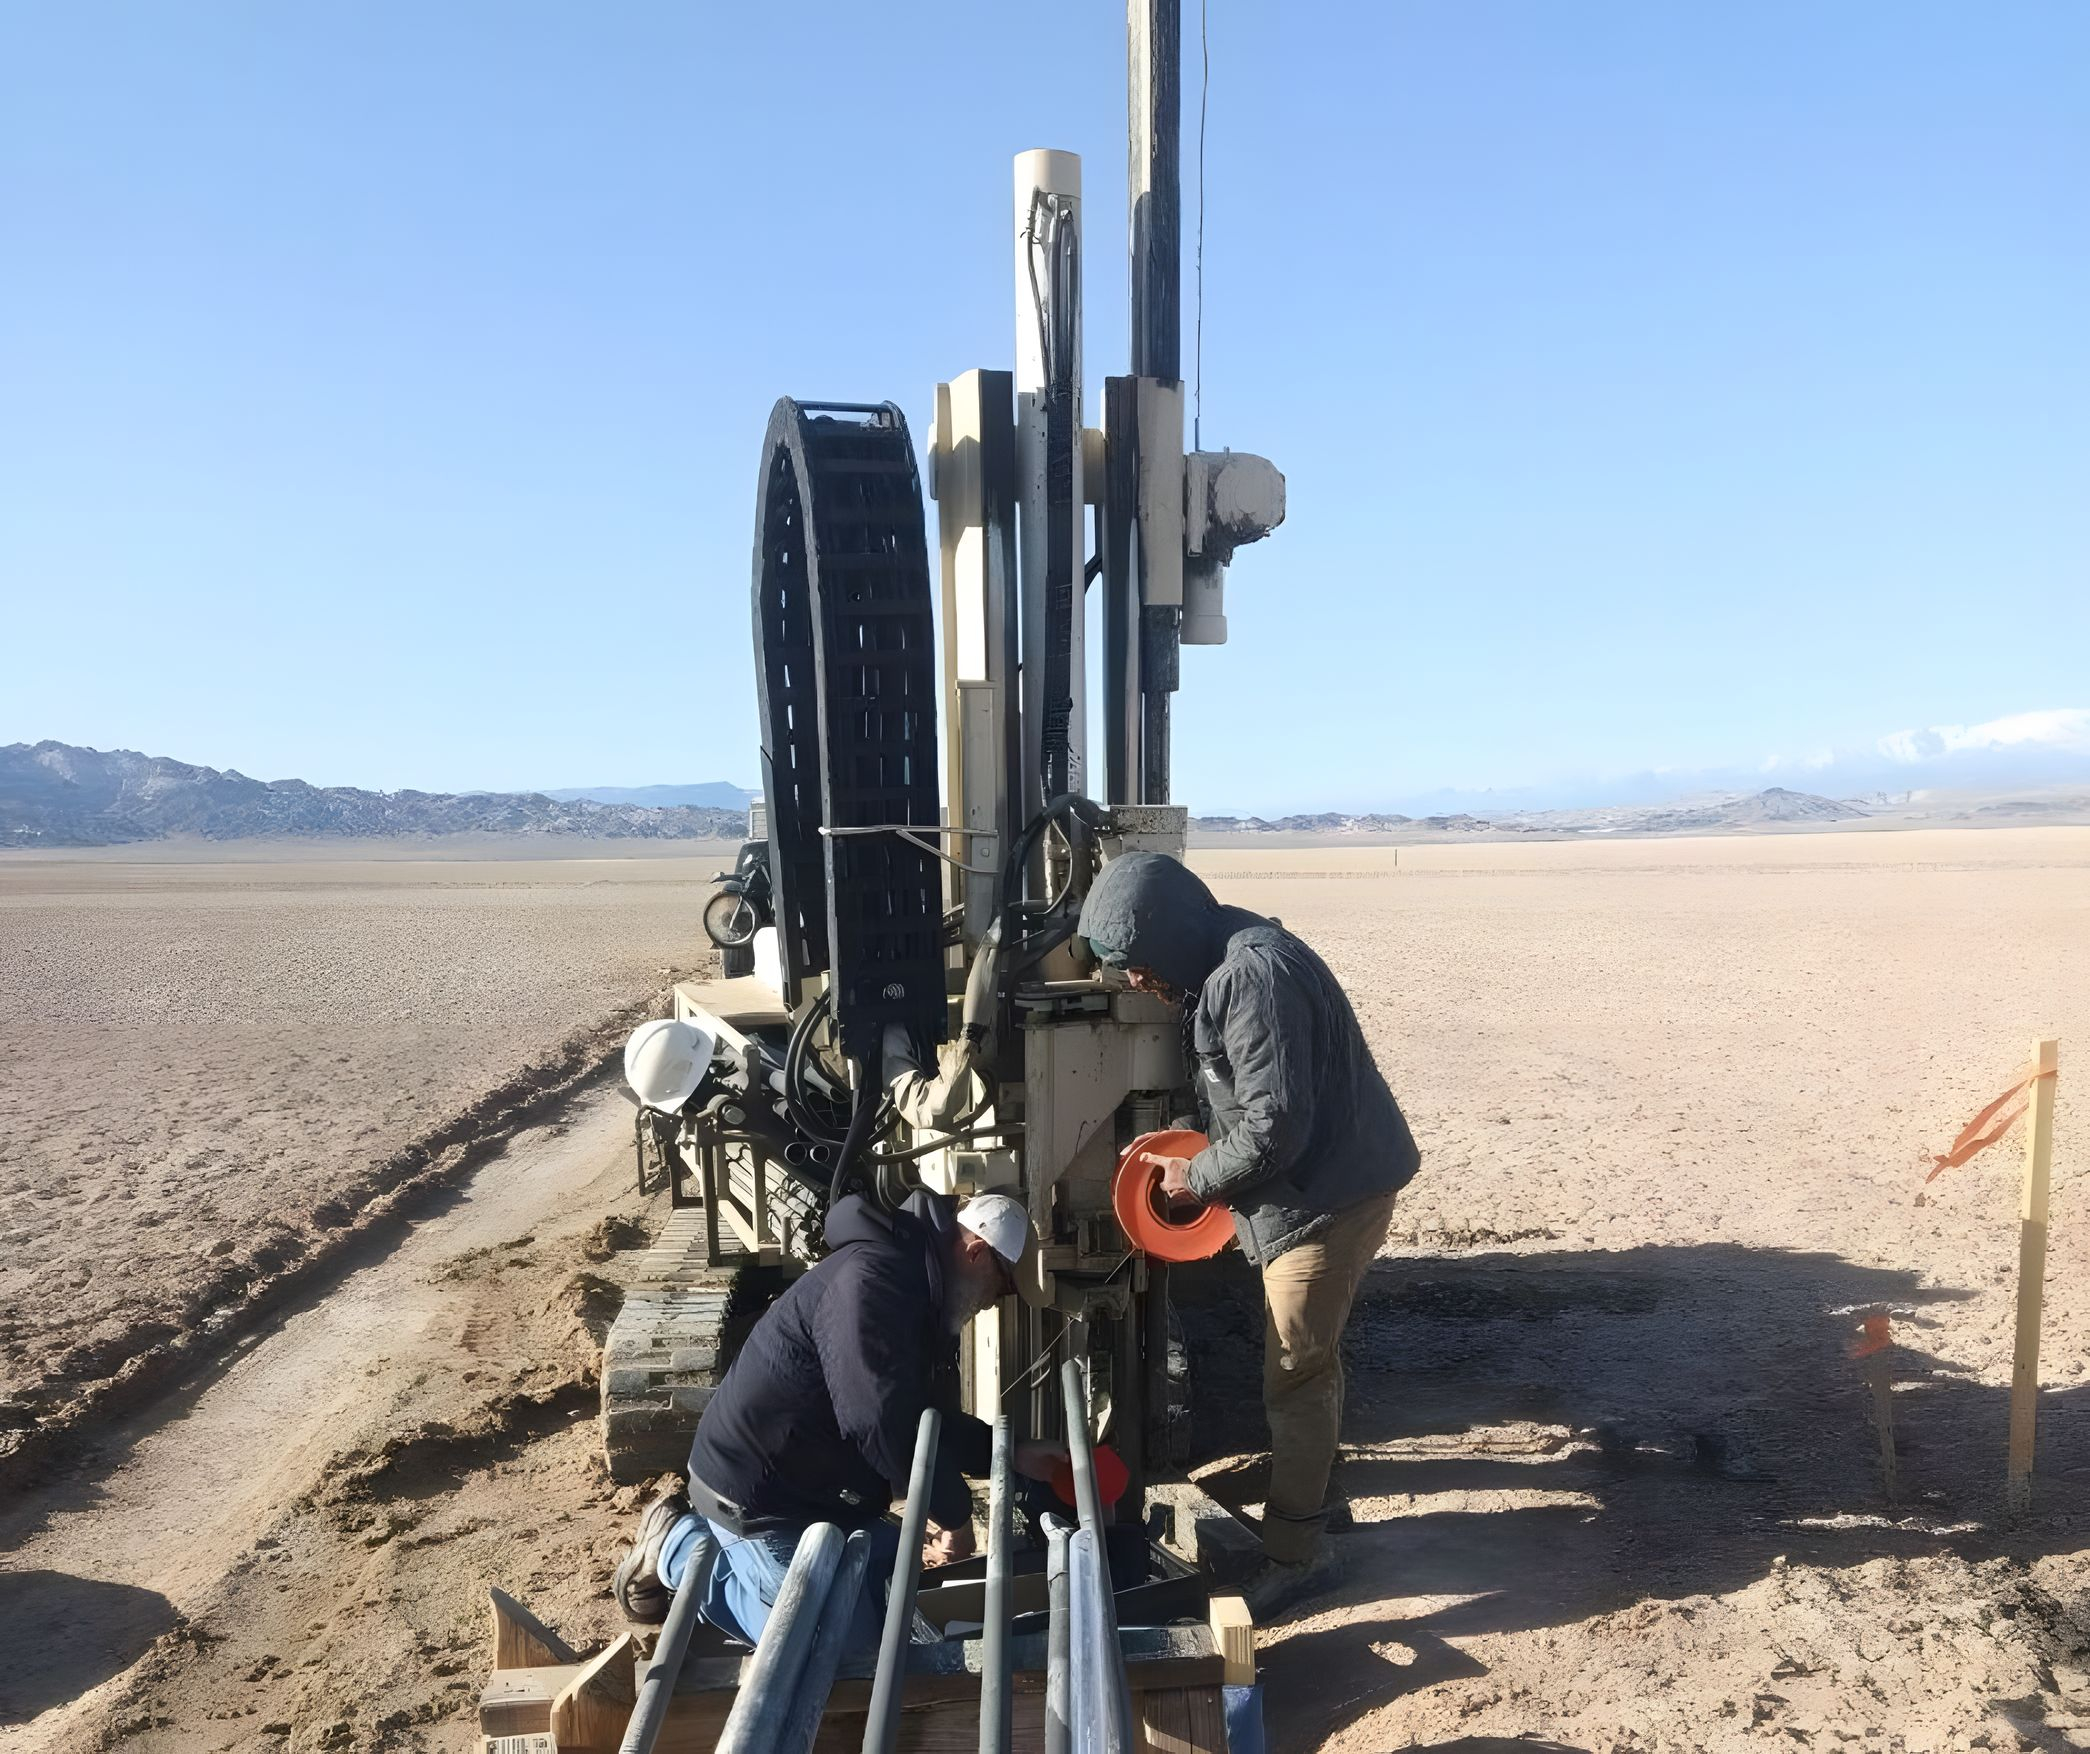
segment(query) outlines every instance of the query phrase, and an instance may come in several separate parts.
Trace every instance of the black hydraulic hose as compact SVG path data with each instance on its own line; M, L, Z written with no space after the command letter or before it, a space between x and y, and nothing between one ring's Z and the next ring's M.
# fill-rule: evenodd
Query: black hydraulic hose
M1049 825L1060 816L1073 813L1090 829L1100 829L1104 820L1103 808L1078 793L1063 793L1049 800L1021 832L1004 866L1002 877L1001 910L1006 919L1020 911L1023 874L1038 840Z
M824 991L808 1004L794 1025L787 1043L783 1072L783 1093L791 1118L801 1131L817 1141L829 1145L839 1144L846 1134L839 1134L814 1116L802 1088L812 1033L830 1003Z
M1079 912L1065 913L1050 926L1027 939L1018 947L1010 973L1025 973L1074 936L1078 928Z
M855 1105L849 1126L838 1151L829 1189L829 1209L842 1197L842 1189L853 1172L856 1161L869 1140L882 1098L874 1080L867 1075L860 1075L858 1082Z

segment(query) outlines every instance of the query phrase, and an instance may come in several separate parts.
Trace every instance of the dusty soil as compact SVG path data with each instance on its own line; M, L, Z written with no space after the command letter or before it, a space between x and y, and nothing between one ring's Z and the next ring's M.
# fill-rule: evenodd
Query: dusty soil
M0 1574L0 1718L27 1747L216 1749L465 1746L486 1657L486 1585L504 1584L582 1640L606 1636L617 1617L603 1590L635 1492L613 1488L596 1461L594 1372L598 1341L618 1302L617 1277L645 1226L613 1220L635 1210L628 1109L601 1078L555 1123L527 1131L399 1236L372 1237L335 1285L240 1348L220 1371L108 1434L75 1470L22 1495L0 1519L8 1569Z
M1344 977L1426 1150L1351 1333L1344 1582L1313 1609L1264 1630L1262 1653L1273 1748L2060 1748L2090 1744L2090 1616L2081 1579L2090 1538L2083 1120L2069 1044L2090 1041L2090 831L2063 829L1562 846L1200 853L1227 894L1307 934ZM209 1379L109 1430L101 1453L0 1517L10 1574L0 1578L0 1716L30 1745L151 1749L470 1747L469 1705L485 1662L483 1586L507 1586L580 1644L612 1630L603 1588L633 1505L600 1475L588 1430L590 1352L624 1256L588 1259L595 1221L631 1204L621 1108L593 1094L568 1112L565 1133L519 1132L452 1209L431 1213ZM2016 1230L2017 1140L1920 1191L1922 1158L2009 1078L2035 1031L2064 1038L2037 1514L2013 1524L1999 1514ZM1885 1503L1865 1377L1845 1352L1863 1311L1892 1310L1902 1501ZM1201 1363L1228 1375L1253 1366L1254 1320L1217 1298L1200 1308ZM1251 1416L1201 1472L1252 1515L1259 1497Z
M385 844L313 860L305 847L176 848L168 857L0 855L0 1441L0 1462L37 1433L101 1405L110 1382L235 1312L351 1230L370 1203L486 1133L516 1102L599 1058L595 1033L654 1001L670 973L707 959L698 920L716 850L667 859L456 860Z
M2090 831L2054 829L1568 846L1200 855L1232 900L1276 914L1318 946L1345 981L1426 1153L1352 1332L1349 1578L1326 1607L1277 1630L1266 1645L1274 1746L1356 1750L1544 1738L1576 1749L1798 1745L1925 1748L2090 1746L2090 1621L2082 1570L2090 1535L2090 1228L2081 1209L2090 1101L2064 1068L2090 1037ZM2034 1033L2063 1037L2040 1441L2041 1515L2013 1529L2000 1518L2017 1244L2018 1137L1923 1189L1924 1160L2024 1063ZM1862 1310L1891 1309L1903 1503L1883 1502L1867 1385L1845 1351ZM1220 1466L1214 1488L1253 1505L1254 1471Z

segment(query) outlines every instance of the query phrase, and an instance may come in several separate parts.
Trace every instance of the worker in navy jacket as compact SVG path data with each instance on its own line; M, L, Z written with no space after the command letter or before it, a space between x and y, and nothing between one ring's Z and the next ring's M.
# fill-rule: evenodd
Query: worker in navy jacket
M928 1509L927 1563L945 1563L972 1552L970 1475L985 1476L990 1464L991 1428L957 1409L956 1338L970 1319L1037 1277L1022 1270L1035 1245L1028 1215L1007 1195L978 1195L961 1208L949 1197L922 1190L893 1213L856 1194L836 1202L825 1228L830 1253L793 1283L756 1324L701 1417L691 1452L688 1491L664 1494L649 1507L613 1586L621 1607L636 1621L661 1621L688 1565L708 1568L699 1605L705 1619L750 1642L757 1640L800 1535L814 1522L870 1531L873 1547L852 1643L874 1644L882 1617L882 1592L897 1553L897 1527L886 1514L908 1488L921 1413L932 1405L944 1414ZM1018 1472L1042 1481L1065 1447L1023 1442L1011 1458Z

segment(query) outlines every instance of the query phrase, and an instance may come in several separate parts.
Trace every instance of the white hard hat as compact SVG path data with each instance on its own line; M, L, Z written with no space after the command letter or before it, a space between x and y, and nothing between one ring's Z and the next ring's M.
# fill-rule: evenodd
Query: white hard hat
M715 1046L714 1037L702 1028L688 1021L662 1019L643 1023L628 1039L624 1054L625 1079L644 1106L670 1113L679 1111L695 1092L709 1069Z
M1039 1301L1040 1287L1030 1263L1037 1243L1029 1215L1019 1202L1004 1194L986 1193L972 1196L957 1213L957 1224L983 1239L1009 1267L1018 1292L1028 1302Z

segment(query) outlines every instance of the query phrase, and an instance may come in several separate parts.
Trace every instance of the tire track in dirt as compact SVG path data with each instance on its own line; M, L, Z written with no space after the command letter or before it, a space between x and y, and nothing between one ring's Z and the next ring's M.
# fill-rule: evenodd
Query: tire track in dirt
M612 1054L633 1025L660 1012L660 997L648 994L583 1028L341 1189L334 1202L342 1221L307 1244L301 1236L285 1239L282 1262L259 1278L228 1270L186 1312L186 1326L170 1334L157 1322L137 1330L140 1343L110 1375L85 1383L54 1381L22 1400L35 1411L36 1424L0 1435L0 1491L17 1491L77 1457L82 1438L175 1389L291 1303L313 1295L432 1198L459 1183L609 1068Z
M628 1108L607 1087L577 1096L547 1125L516 1125L449 1172L460 1184L456 1204L411 1226L402 1241L249 1341L212 1376L105 1436L94 1466L25 1493L0 1519L1 1589L41 1620L0 1677L0 1724L21 1726L34 1745L54 1745L67 1733L94 1741L100 1708L125 1692L124 1673L139 1658L181 1639L230 1581L273 1555L287 1517L316 1510L370 1547L395 1532L388 1506L438 1501L462 1468L483 1464L584 1419L594 1398L582 1353L551 1363L524 1341L548 1289L557 1306L578 1250L572 1238L540 1250L537 1230L573 1231L628 1190ZM516 1314L513 1361L488 1315L482 1284L491 1273L530 1285L534 1301ZM401 1420L442 1372L458 1373L466 1402L437 1420Z

